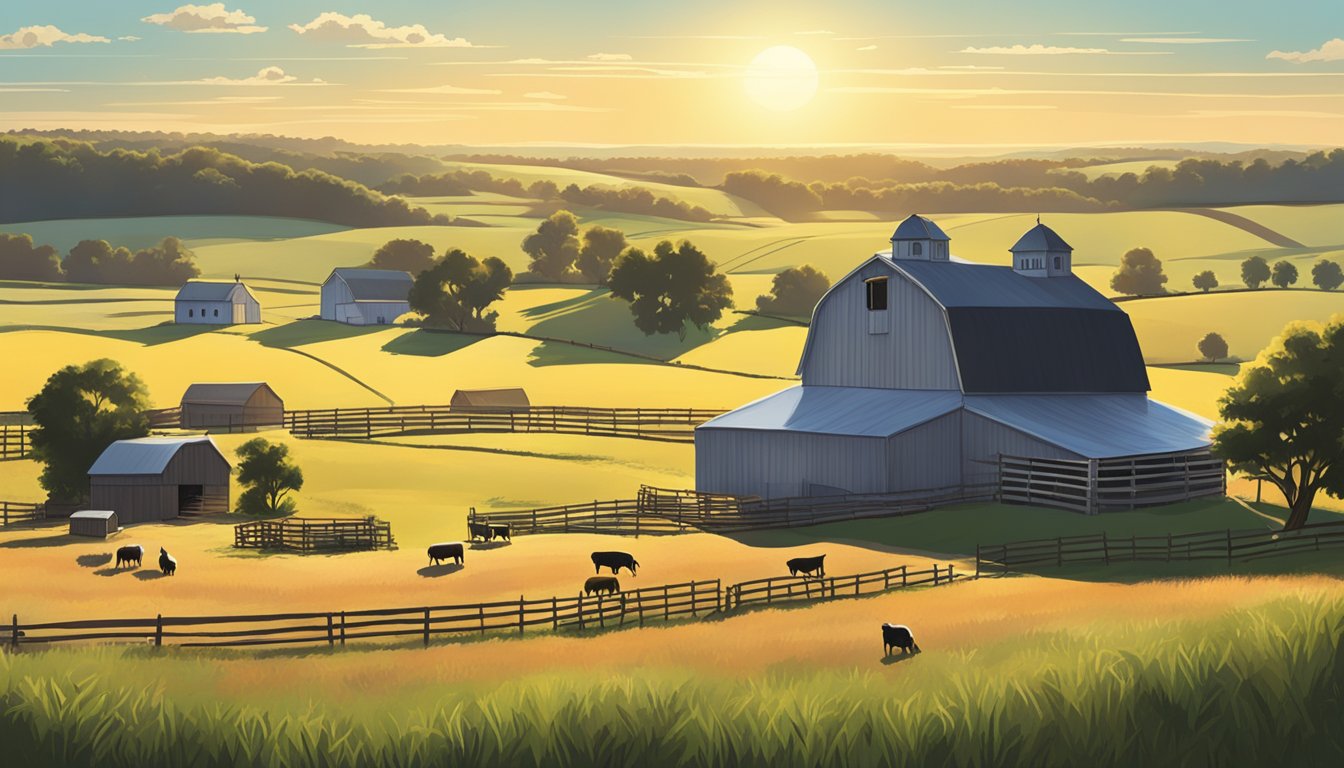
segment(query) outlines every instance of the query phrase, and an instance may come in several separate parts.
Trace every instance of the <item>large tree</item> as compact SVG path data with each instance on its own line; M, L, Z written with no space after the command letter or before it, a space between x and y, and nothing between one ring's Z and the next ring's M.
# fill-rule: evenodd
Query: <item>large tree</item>
M628 247L625 235L621 230L595 225L583 231L581 248L577 260L577 267L584 278L599 285L605 285L615 259Z
M434 265L434 249L432 245L413 239L394 239L385 243L376 250L370 262L371 268L405 271L415 276Z
M1215 273L1210 270L1205 270L1195 275L1192 279L1192 284L1196 289L1206 293L1213 289L1218 287L1219 283Z
M1271 279L1274 285L1280 288L1287 288L1296 283L1298 276L1298 271L1295 265L1285 260L1280 260L1273 265Z
M1268 263L1261 256L1251 256L1241 263L1241 274L1243 282L1249 289L1257 289L1271 278L1271 273Z
M611 272L609 283L612 296L629 302L636 326L647 335L658 333L677 333L680 338L685 339L688 324L703 329L721 317L723 310L733 306L731 285L704 253L686 240L675 246L669 241L662 241L656 245L652 256L637 248L627 249L617 260Z
M1284 529L1298 529L1306 523L1316 495L1321 492L1337 497L1344 495L1344 375L1344 319L1336 319L1322 327L1305 324L1290 324L1269 349L1244 371L1219 402L1221 421L1214 434L1214 449L1235 471L1265 477L1281 490L1290 510Z
M1111 288L1120 293L1130 295L1152 295L1165 293L1164 286L1168 279L1163 272L1162 262L1154 256L1153 252L1147 248L1134 248L1124 254L1119 267L1111 279Z
M428 324L463 331L488 331L494 328L495 313L485 314L484 310L493 302L499 300L512 282L512 272L503 261L492 256L481 262L459 249L451 249L432 267L417 276L409 295L410 308L426 316Z
M247 487L237 498L236 512L261 515L292 514L296 509L295 501L287 494L301 489L304 482L302 471L290 458L288 446L282 443L272 443L265 438L257 437L244 443L235 450L240 460L237 470L239 483Z
M826 275L810 265L805 264L799 267L790 267L774 276L770 293L756 298L757 310L766 313L794 316L810 316L819 300L830 287L830 280Z
M1313 266L1312 273L1313 284L1324 291L1332 291L1344 284L1344 271L1338 262L1323 259Z
M62 502L79 502L88 498L88 470L100 454L115 441L146 436L149 432L149 424L144 412L147 406L147 392L138 377L126 371L114 360L100 359L81 365L65 366L49 377L42 390L28 401L28 409L36 425L31 434L32 457L44 465L39 481L52 499Z
M1209 332L1197 344L1198 350L1204 359L1213 362L1228 357L1229 349L1226 341L1221 335L1215 332Z
M522 243L522 248L532 259L527 271L550 280L561 281L573 275L575 263L581 250L578 235L579 230L577 218L569 211L559 210L540 223L536 231L525 238Z
M16 234L0 233L0 279L27 281L58 281L62 279L61 260L56 250L50 245L35 246L30 236L26 234Z

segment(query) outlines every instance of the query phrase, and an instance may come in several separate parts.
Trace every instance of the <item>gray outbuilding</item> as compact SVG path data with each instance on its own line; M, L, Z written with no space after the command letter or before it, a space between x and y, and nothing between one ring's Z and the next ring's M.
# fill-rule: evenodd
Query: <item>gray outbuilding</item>
M929 220L913 215L898 227L890 251L879 252L833 286L816 307L798 370L802 384L709 420L695 431L697 490L763 498L856 494L963 495L1059 506L1088 512L1168 502L1224 492L1223 464L1209 455L1209 421L1148 398L1149 383L1139 343L1126 313L1071 273L1071 248L1054 231L1039 223L1014 246L1011 268L969 263L948 255L946 234Z
M120 530L118 517L115 511L109 510L80 510L71 514L69 518L70 525L69 530L70 535L83 536L97 538L106 538Z
M195 429L241 431L282 425L284 420L284 402L265 382L231 382L227 383L195 383L189 386L182 398L180 424L181 429Z
M181 287L175 297L175 323L182 324L228 325L261 323L261 306L244 283L237 279L233 282L217 282L190 280Z
M122 524L149 522L205 513L226 512L229 508L231 465L208 435L195 437L151 437L116 441L101 454L90 469L90 506L115 512Z
M321 319L356 325L381 325L394 323L397 318L410 312L408 297L414 282L410 274L403 271L355 268L336 268L321 286Z

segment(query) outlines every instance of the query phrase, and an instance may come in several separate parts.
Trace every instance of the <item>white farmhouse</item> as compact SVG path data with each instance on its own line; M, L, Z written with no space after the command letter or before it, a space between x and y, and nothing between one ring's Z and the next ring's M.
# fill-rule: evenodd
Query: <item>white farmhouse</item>
M261 322L261 305L240 280L236 278L234 282L215 282L192 280L184 284L175 296L175 323L185 324L231 325L236 324L255 324Z

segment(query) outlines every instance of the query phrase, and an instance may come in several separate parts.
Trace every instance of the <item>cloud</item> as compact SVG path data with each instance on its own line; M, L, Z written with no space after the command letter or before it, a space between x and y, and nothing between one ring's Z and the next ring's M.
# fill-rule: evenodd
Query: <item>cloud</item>
M132 42L140 41L142 38L132 35L118 37L117 40L121 41Z
M1210 38L1188 37L1124 37L1119 42L1134 43L1165 44L1206 44L1252 42L1252 39L1240 38Z
M875 44L871 44L857 48L855 49L858 51L868 51L877 50L878 46Z
M52 25L23 27L10 34L0 35L0 49L28 49L40 47L50 47L55 43L109 43L109 38L81 33L69 34Z
M241 10L227 10L225 4L221 2L207 5L183 5L168 13L153 14L142 18L143 22L189 33L218 33L253 34L267 31L268 27L255 25L256 19Z
M1324 62L1344 60L1344 39L1335 38L1325 42L1320 48L1304 52L1294 51L1287 52L1276 50L1266 55L1266 59L1278 59L1295 63Z
M589 60L606 62L630 61L634 59L631 55L622 53L595 53L587 57Z
M279 66L268 66L259 70L256 75L247 78L237 79L222 77L206 78L198 82L205 84L228 85L278 85L296 83L299 78L286 74Z
M457 95L500 95L502 90L469 88L450 85L437 86L420 88L390 89L382 89L382 92L393 93L411 93Z
M568 98L567 96L549 91L539 91L537 92L530 92L523 94L524 98L543 100L564 100Z
M324 12L305 25L291 24L289 28L303 37L321 41L341 42L351 47L376 48L411 47L447 47L464 48L477 47L462 37L450 38L442 34L432 33L422 24L390 27L364 13L350 16L334 12Z
M971 47L963 48L959 53L974 54L1007 55L1149 55L1159 52L1120 52L1102 48L1092 48L1053 46L1034 44L1029 46L1018 44L1009 46Z

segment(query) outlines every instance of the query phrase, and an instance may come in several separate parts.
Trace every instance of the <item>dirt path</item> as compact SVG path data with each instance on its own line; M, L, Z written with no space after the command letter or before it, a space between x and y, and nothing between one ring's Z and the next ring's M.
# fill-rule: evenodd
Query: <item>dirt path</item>
M1166 210L1203 216L1238 228L1248 233L1260 238L1273 245L1286 248L1306 248L1309 247L1259 223L1247 218L1225 210L1205 208L1178 208Z

